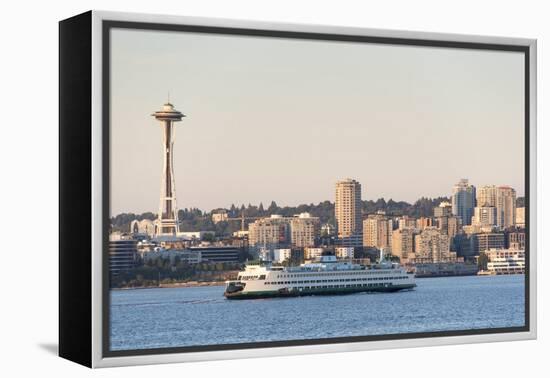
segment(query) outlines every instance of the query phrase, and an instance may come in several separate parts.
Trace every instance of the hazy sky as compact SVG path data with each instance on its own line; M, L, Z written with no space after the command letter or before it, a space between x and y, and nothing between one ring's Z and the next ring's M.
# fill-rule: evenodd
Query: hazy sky
M205 210L243 204L276 201L280 206L334 200L334 184L339 179L349 177L361 181L364 199L390 198L412 202L422 196L431 197L449 195L453 185L462 177L469 178L474 185L505 184L513 186L521 196L524 192L524 134L523 57L522 53L251 37L114 29L112 33L111 88L111 213L158 211L162 162L161 125L150 115L165 103L169 91L171 103L188 116L176 126L174 162L178 208L197 207Z

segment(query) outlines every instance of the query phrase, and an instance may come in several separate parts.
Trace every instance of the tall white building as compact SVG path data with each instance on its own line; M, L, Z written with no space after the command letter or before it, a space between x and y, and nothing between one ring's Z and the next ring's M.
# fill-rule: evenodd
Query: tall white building
M346 239L360 239L362 232L361 199L361 185L358 181L350 179L346 179L337 182L336 185L335 212L335 216L337 224L337 228L338 238L345 240Z
M477 195L477 206L484 207L496 207L496 220L495 224L499 227L504 228L510 227L515 225L516 209L516 193L514 189L508 186L501 186L489 185L478 188Z
M427 227L420 234L415 237L415 258L435 263L446 261L456 254L450 252L450 240L448 235L441 233L436 227Z
M369 215L368 218L363 221L363 246L368 247L374 247L380 249L384 248L387 252L391 252L392 233L393 227L393 221L385 216L385 214L380 213L378 214Z
M393 231L392 234L392 255L398 256L401 259L408 259L413 255L414 251L414 238L415 232L413 228L401 228Z
M516 191L512 188L508 186L498 186L497 207L497 224L501 227L506 228L514 226L516 221Z
M290 226L288 218L285 218L279 215L271 215L271 217L259 219L249 225L249 242L250 246L268 246L275 247L289 244L290 240Z
M317 217L313 217L308 213L302 213L297 216L293 217L290 221L291 243L293 246L300 247L312 247L316 245L316 243L320 236L320 219Z

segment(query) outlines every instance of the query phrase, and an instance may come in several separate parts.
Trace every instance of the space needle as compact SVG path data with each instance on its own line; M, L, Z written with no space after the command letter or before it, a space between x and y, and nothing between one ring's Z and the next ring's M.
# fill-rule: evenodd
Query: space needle
M179 230L178 213L176 202L175 182L174 177L173 164L174 122L180 122L185 115L175 109L174 105L169 102L163 105L162 109L152 114L161 123L163 134L163 172L161 181L160 202L159 210L155 234L157 236L166 236L170 235L175 236Z

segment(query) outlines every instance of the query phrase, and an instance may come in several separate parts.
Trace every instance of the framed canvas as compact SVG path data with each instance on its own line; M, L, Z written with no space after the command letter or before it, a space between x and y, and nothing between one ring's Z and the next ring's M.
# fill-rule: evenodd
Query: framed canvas
M529 39L414 32L91 11L60 22L60 267L60 356L90 367L99 367L349 351L387 348L530 339L536 336L536 41Z

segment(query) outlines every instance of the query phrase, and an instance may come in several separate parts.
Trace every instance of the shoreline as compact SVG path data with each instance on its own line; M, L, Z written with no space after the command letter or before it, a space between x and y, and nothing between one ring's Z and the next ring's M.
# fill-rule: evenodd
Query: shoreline
M110 288L110 291L130 290L151 289L179 288L203 287L220 286L224 286L226 281L213 281L205 282L189 281L191 282L186 282L166 284L162 284L159 286L148 286L130 287L114 288ZM418 279L441 278L450 277L493 277L499 275L481 275L474 274L470 275L435 275L415 277ZM520 274L513 274L516 275L522 275Z
M161 284L157 286L142 286L130 287L110 288L111 291L127 290L152 289L178 288L200 287L221 286L225 286L225 281L213 281L205 282L189 281L191 282L186 282L165 284Z

